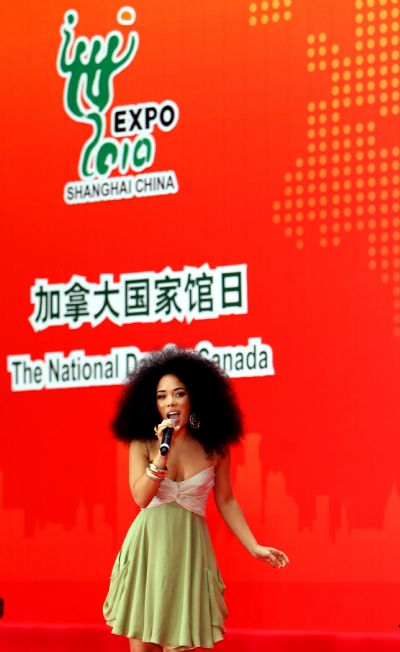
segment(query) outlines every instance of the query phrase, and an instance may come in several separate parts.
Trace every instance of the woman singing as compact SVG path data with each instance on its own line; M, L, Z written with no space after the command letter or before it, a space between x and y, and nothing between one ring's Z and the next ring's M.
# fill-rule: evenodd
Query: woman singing
M251 555L278 569L290 561L284 553L274 548L261 545L255 539L232 492L230 473L230 445L238 441L242 434L242 418L230 383L225 373L212 362L193 350L168 347L147 355L130 378L113 425L116 437L129 443L129 482L133 497L141 510L129 530L113 567L109 591L104 606L104 616L113 633L129 637L131 652L158 651L172 649L212 648L223 637L226 608L223 596L224 585L218 569L205 520L205 511L208 494L213 488L216 505L227 525ZM171 442L164 455L160 451L163 435L168 428L174 429Z

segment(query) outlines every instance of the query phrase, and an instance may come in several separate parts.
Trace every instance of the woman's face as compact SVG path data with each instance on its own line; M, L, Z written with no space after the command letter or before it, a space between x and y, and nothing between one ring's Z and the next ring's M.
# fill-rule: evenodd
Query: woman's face
M162 419L174 419L176 425L182 428L186 426L189 420L190 412L190 401L188 391L183 382L175 375L169 374L161 378L157 386L157 408Z

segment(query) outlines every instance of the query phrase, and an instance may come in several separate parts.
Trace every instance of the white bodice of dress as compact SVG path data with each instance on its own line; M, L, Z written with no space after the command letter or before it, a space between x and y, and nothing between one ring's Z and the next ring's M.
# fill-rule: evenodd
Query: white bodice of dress
M176 502L186 509L204 517L206 512L206 505L209 492L213 488L215 481L215 473L214 466L210 466L183 481L177 482L166 477L161 483L157 494L144 509L148 509L166 503Z

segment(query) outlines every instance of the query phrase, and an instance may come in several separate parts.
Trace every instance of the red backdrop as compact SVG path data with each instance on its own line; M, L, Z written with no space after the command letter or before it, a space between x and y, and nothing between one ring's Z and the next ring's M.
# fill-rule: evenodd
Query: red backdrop
M117 385L13 390L11 356L27 356L44 364L46 353L84 351L86 356L106 356L113 347L138 347L142 352L172 342L192 346L207 340L217 347L246 345L253 337L272 347L274 374L233 378L246 418L246 441L234 451L234 489L259 540L285 549L293 563L278 573L252 559L234 540L210 503L209 522L227 591L230 627L300 628L395 631L399 621L399 407L400 261L399 1L395 0L300 0L136 1L125 25L116 19L122 5L112 1L39 1L2 6L1 103L3 257L2 416L0 474L1 545L0 564L1 590L8 620L76 622L99 622L113 559L136 511L128 491L126 449L113 441L109 426L121 388ZM215 318L127 320L119 326L108 316L96 325L78 321L32 328L34 281L45 278L54 291L65 291L74 274L94 285L107 273L118 283L121 274L162 275L167 266L177 273L189 267L199 271L206 262L211 270L245 264L248 302L239 315L228 309ZM114 107L173 101L180 112L174 127L125 135L131 144L140 135L153 138L153 157L143 172L173 171L177 183L164 194L70 204L63 200L65 184L97 182L79 177L78 162L97 118L105 122L104 138L120 147L123 137L110 134L110 116ZM114 30L121 33L121 54L135 29L139 39L132 61L107 79L105 49L90 63L96 36L104 38ZM70 79L56 70L65 13L74 8L77 23L63 31L87 47L81 58L70 48L64 61L76 64ZM62 97L69 88L71 100L81 99L68 115ZM115 170L101 180L144 173Z

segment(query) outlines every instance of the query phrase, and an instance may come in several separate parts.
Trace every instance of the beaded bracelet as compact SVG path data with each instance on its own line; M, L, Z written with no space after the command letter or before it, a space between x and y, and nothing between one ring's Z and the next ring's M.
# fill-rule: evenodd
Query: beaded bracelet
M157 482L160 482L165 478L161 477L160 477L154 474L149 467L146 467L145 472L146 476L150 479Z
M161 480L165 478L166 477L166 473L163 474L156 472L150 468L148 467L146 468L149 468L149 472L154 476L161 479Z
M152 461L150 461L149 464L150 468L151 468L154 470L161 472L165 470L165 471L169 470L167 468L167 466L163 467L159 467Z
M150 470L157 475L158 475L161 477L162 477L166 476L168 471L167 467L160 467L156 466L153 462L150 462L149 465Z

